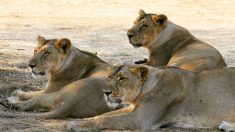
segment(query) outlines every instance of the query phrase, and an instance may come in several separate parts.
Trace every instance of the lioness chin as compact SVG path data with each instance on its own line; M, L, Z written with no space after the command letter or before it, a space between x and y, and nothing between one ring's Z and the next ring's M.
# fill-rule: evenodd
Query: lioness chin
M164 14L156 14L146 13L140 9L139 16L134 23L133 27L128 30L127 34L130 42L133 46L138 47L146 47L149 51L149 56L148 60L141 60L134 63L138 64L141 63L145 63L148 65L156 67L157 66L168 66L179 67L179 68L197 72L200 72L205 70L222 68L226 66L225 62L219 51L210 45L203 42L196 38L186 29L171 22L167 18Z
M95 117L77 121L70 122L68 125L68 129L76 131L81 131L105 129L116 130L146 130L155 129L163 126L189 128L189 127L196 128L206 128L217 127L218 123L223 120L234 122L235 120L235 80L235 68L230 68L218 69L200 73L196 73L175 68L165 67L161 67L155 68L142 65L133 66L125 65L117 68L110 77L113 87L104 90L104 95L107 99L106 100L109 104L118 102L124 106L126 106L121 109L109 112ZM234 130L234 124L226 122L220 122L219 129Z
M28 115L33 116L47 118L60 118L68 116L79 117L81 118L93 116L112 110L112 109L107 106L103 98L103 93L102 89L109 87L107 83L107 76L112 66L108 64L93 54L85 51L80 50L76 48L71 44L70 40L66 38L58 39L45 39L44 37L38 36L38 43L34 51L34 54L32 58L29 62L32 72L36 76L42 76L48 73L49 77L48 82L46 86L42 91L26 92L20 91L18 90L14 92L15 97L8 98L9 103L13 106L21 110L30 110L39 109L43 108L48 111L44 113Z

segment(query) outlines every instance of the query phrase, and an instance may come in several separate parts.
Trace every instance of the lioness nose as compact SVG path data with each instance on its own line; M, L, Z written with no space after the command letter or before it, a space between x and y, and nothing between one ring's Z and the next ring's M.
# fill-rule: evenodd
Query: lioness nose
M32 69L37 66L34 64L29 64L29 67Z
M136 35L130 30L128 30L127 35L129 39L130 39Z
M128 38L130 39L135 36L133 35L128 35Z
M104 91L104 94L108 95L107 96L111 94L113 92L111 91Z

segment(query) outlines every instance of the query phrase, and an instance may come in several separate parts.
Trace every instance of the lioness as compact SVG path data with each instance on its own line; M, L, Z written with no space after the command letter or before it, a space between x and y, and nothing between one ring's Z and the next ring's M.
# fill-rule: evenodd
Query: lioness
M103 100L103 94L102 89L108 87L107 78L108 72L111 66L93 54L85 51L82 51L72 46L70 40L66 38L58 39L52 39L48 40L43 37L39 36L38 39L38 44L35 49L34 54L32 58L29 62L29 66L31 67L33 75L36 76L42 76L48 73L49 77L49 80L45 89L41 91L31 92L16 91L15 94L17 97L12 97L8 98L10 104L22 110L30 110L34 109L43 108L50 111L45 113L38 114L34 115L37 116L47 118L59 118L67 116L82 117L86 117L93 116L112 110L106 104ZM20 100L17 99L19 96Z
M103 114L95 117L77 121L70 122L67 128L76 131L96 130L101 129L136 130L138 129L147 130L164 126L179 127L187 128L190 127L197 127L201 128L214 127L222 120L235 121L235 68L230 68L218 69L200 73L195 73L177 68L163 67L154 68L142 65L132 66L125 65L117 68L111 76L111 83L114 86L104 90L104 94L108 103L111 104L117 105L117 103L127 106L121 109ZM226 123L222 122L223 126Z
M133 27L129 29L127 33L130 43L135 47L146 47L149 51L149 59L141 60L134 63L138 64L141 63L145 63L151 66L168 66L179 67L179 68L197 72L200 72L204 70L221 68L226 66L225 62L218 50L213 47L212 46L201 41L196 38L186 29L171 22L171 21L167 20L167 16L163 14L156 14L146 13L140 9L139 16L134 23Z

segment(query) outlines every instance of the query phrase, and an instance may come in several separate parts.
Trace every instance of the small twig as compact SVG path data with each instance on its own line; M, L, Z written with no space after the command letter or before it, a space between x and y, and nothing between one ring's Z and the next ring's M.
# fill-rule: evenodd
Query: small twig
M10 109L10 107L1 102L0 103L0 104L8 109Z

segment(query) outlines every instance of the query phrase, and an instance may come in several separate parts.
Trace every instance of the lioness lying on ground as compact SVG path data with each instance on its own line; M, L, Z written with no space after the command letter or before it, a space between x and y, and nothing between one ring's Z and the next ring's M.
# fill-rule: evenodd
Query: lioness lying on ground
M162 126L175 127L181 127L185 128L192 127L203 128L212 127L216 127L220 120L235 121L235 68L230 68L218 69L200 73L195 73L188 71L175 68L165 67L161 67L155 68L141 65L135 66L129 66L121 66L116 69L111 76L111 82L113 86L108 89L104 89L104 93L108 104L121 104L126 107L118 110L109 112L95 117L77 121L70 122L68 125L68 129L76 131L96 130L100 129L123 130L148 130L154 128L158 128ZM226 124L222 121L222 125Z
M188 70L198 72L205 70L226 67L224 60L218 50L211 46L199 40L190 34L188 30L173 23L169 21L165 15L161 14L148 14L141 10L140 9L139 16L134 23L134 26L128 30L127 34L130 42L133 46L138 47L146 47L149 51L149 59L141 60L136 62L136 64L142 63L146 63L147 65L154 66L170 66L177 67Z
M46 40L44 37L38 36L38 44L35 49L34 54L32 58L29 62L29 66L31 67L33 75L36 76L41 76L49 73L49 80L45 89L41 91L31 92L16 91L14 95L18 97L12 97L8 98L10 104L22 110L31 110L40 108L44 108L50 112L37 114L32 116L37 116L47 118L59 118L67 116L81 117L88 117L97 115L106 112L110 110L103 99L103 93L102 89L108 87L107 78L108 72L111 66L93 54L85 51L82 51L72 46L70 40L65 38L57 40L57 39ZM19 97L20 100L16 99Z

